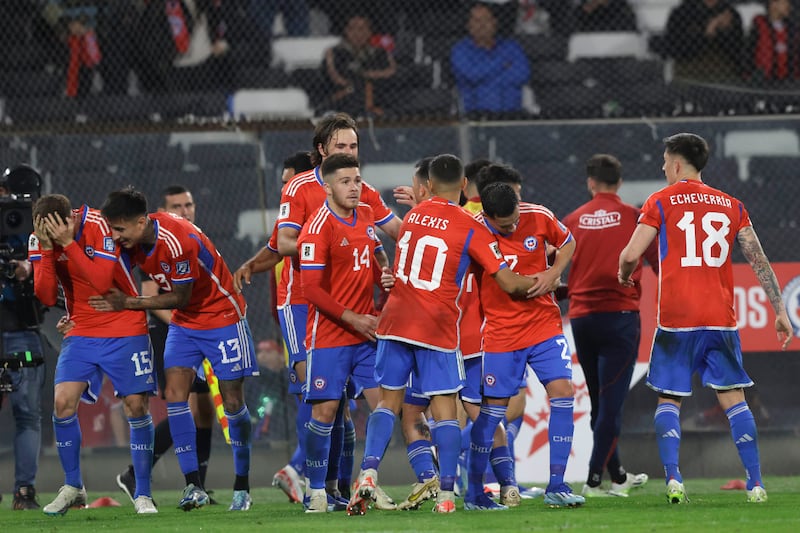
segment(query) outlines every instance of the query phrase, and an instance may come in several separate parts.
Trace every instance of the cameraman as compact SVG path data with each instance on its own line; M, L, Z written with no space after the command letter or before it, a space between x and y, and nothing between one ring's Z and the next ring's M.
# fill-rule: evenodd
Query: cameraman
M5 398L10 401L16 428L14 440L15 474L13 510L29 510L40 508L34 486L41 443L41 400L45 376L44 355L39 329L42 308L33 292L32 268L27 259L27 234L6 234L0 234L0 327L2 334L0 349L0 405ZM15 170L7 170L0 178L0 209L3 204L14 200L9 185L9 176ZM25 171L35 171L26 166Z

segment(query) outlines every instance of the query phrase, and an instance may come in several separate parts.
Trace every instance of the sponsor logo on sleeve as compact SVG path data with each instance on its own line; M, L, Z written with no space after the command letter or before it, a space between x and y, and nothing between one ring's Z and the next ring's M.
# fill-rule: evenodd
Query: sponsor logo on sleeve
M31 234L29 238L29 241L28 245L29 251L38 251L39 249L39 241L35 234Z
M103 245L103 249L107 252L113 253L115 250L115 243L113 238L111 237L104 237Z
M315 245L312 243L303 243L302 246L301 259L306 260L313 260L315 256Z
M285 203L281 203L279 207L278 219L281 220L289 217L290 211L290 203L286 202Z
M185 275L190 273L190 268L188 259L185 261L181 261L175 264L176 275Z
M499 244L496 240L490 244L490 248L496 258L502 260L503 256L500 250Z

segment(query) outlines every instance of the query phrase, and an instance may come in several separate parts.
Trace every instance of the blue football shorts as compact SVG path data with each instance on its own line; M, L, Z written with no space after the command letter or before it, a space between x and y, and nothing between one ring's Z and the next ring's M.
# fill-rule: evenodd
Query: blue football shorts
M170 324L165 347L165 369L176 367L192 368L200 377L204 377L202 366L203 357L208 359L218 380L234 380L258 374L253 339L246 319L242 319L237 323L224 327L205 330L198 330Z
M690 396L692 392L692 375L697 372L705 386L718 390L725 390L752 386L753 382L743 368L741 347L739 333L735 330L718 330L668 331L657 327L653 343L650 363L646 384L656 391L675 396Z
M289 378L288 393L293 394L301 394L305 392L304 375L298 375L294 367L297 363L306 361L307 355L305 344L308 304L296 304L294 305L285 305L278 309L278 317L283 337L289 356Z
M381 387L392 390L400 390L405 389L412 373L419 379L418 388L420 393L429 396L442 395L456 393L463 388L465 379L463 361L458 351L448 352L438 351L395 340L379 339L378 344L375 373L375 379Z
M354 387L353 392L377 387L374 376L376 349L375 343L369 342L365 342L354 345L326 348L314 348L308 351L308 356L306 370L307 391L305 397L306 401L341 399L348 382L348 378L352 377Z
M126 337L110 338L75 336L68 336L63 339L55 373L55 384L66 382L86 382L89 386L83 394L83 400L93 404L100 395L104 373L111 380L116 396L121 397L140 393L155 394L157 389L157 381L151 354L150 341L147 335Z
M541 383L545 386L552 381L559 379L572 379L572 358L567 339L562 335L557 335L549 339L530 347L509 352L484 352L483 364L482 395L488 397L509 398L516 395L526 379L527 365L532 369Z

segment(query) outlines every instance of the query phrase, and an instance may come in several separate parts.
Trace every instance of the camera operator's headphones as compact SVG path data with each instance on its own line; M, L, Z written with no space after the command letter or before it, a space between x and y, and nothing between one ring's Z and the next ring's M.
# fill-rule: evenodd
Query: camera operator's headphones
M39 198L41 189L41 176L38 171L29 165L25 164L21 164L16 166L7 168L0 177L0 187L4 188L10 193L20 197L28 197Z

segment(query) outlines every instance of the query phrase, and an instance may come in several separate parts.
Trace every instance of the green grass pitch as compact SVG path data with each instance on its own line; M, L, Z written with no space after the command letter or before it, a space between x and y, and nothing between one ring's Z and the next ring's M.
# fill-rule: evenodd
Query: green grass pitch
M718 488L727 480L685 479L690 502L684 505L666 504L663 480L653 478L645 487L633 491L630 498L595 498L579 509L549 509L541 499L523 501L521 507L501 512L465 512L457 500L458 511L451 515L436 515L430 512L432 504L427 503L419 511L401 512L370 511L364 516L347 517L345 513L305 515L299 505L289 504L279 489L259 488L252 491L254 506L249 512L234 513L226 511L232 491L219 491L214 494L221 504L184 513L175 507L180 496L179 491L159 491L154 495L159 505L159 514L137 516L130 501L120 492L102 494L89 491L89 501L102 496L111 496L121 503L122 507L70 510L64 517L49 517L38 511L11 511L10 495L6 495L0 507L0 532L58 532L79 531L86 533L105 531L146 533L195 531L228 533L242 531L299 532L314 531L320 533L337 532L358 533L370 531L437 532L459 533L465 531L501 532L522 531L579 531L638 532L656 531L704 533L710 531L739 532L800 532L800 514L797 497L800 487L800 477L767 478L769 501L764 504L747 504L744 491L723 491ZM407 487L388 487L387 492L397 499L405 496ZM41 493L39 502L43 505L54 497L54 493ZM574 487L578 491L582 485L575 482Z

